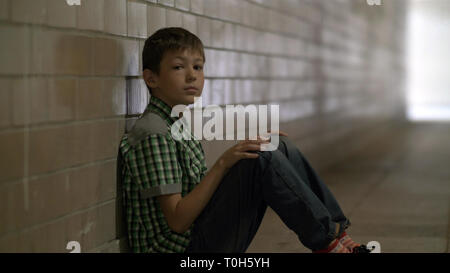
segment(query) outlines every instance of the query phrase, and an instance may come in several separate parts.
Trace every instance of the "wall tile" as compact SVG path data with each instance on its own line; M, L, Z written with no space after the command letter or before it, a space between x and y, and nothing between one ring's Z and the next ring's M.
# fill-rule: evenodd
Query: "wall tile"
M252 3L245 1L241 3L241 7L244 12L243 13L241 19L243 24L247 26L252 26L253 24L254 18L254 14L253 9L254 11L254 6Z
M174 7L175 3L175 0L157 0L159 4L161 4L167 6Z
M30 98L30 122L34 124L38 123L47 122L49 121L49 115L50 103L48 87L48 82L47 78L41 77L37 78L33 78L30 84L28 91L28 95Z
M32 131L30 132L29 157L29 171L30 175L38 174L60 169L71 165L70 162L73 161L73 154L70 149L74 149L71 142L73 135L72 128L65 126L66 127L44 129Z
M81 5L77 7L78 11L77 12L77 23L78 23L77 27L81 29L85 29L103 31L104 29L104 21L105 23L104 16L105 8L103 0L97 0L93 1L84 1Z
M123 39L119 39L115 41L118 43L118 67L117 65L119 75L130 76L136 76L140 75L139 60L141 55L139 51L139 42L135 40Z
M128 24L128 36L136 37L147 38L147 8L146 4L139 3L135 2L128 2L127 14Z
M191 6L190 4L191 10L191 12L199 14L203 14L204 12L204 0L191 0Z
M80 79L78 82L78 87L76 93L76 117L78 120L91 119L99 118L104 116L105 109L104 102L106 98L104 97L103 84L103 80L100 78L89 78L87 79Z
M0 252L3 253L18 253L20 249L19 248L19 239L20 241L19 234L17 233L10 233L5 235L0 238Z
M190 10L190 0L175 0L175 6L176 8L181 10L188 11Z
M76 35L62 35L57 37L54 45L53 64L50 68L51 71L56 74L62 73L81 75L92 75L93 51L93 38L88 36Z
M9 17L9 1L7 0L0 0L0 19L8 19Z
M204 12L203 14L210 17L218 18L220 14L220 0L206 0L204 1L203 2L203 8Z
M0 172L0 182L13 179L17 179L23 177L24 173L24 158L24 149L25 145L24 140L24 133L22 130L21 132L7 133L0 133L0 148L2 152L2 156L0 158L0 165L8 167L2 168L2 172Z
M142 58L143 49L145 45L145 41L147 40L142 39L140 40L139 41L139 64L138 69L139 67L139 71L142 71L143 67Z
M210 92L211 92L210 96L211 100L211 103L217 105L222 105L224 100L224 81L222 80L212 80L211 83L211 88Z
M268 28L268 19L267 21L268 15L268 9L260 6L255 6L253 10L254 14L253 23L252 25L255 27L259 28L264 29L264 30Z
M215 54L216 56L216 50L206 49L205 50L205 56L206 62L204 66L204 73L205 77L214 77L216 74L216 59Z
M61 27L68 27L75 28L77 19L76 12L77 6L73 5L74 6L69 6L65 1L53 0L47 0L48 20L48 24L52 26Z
M183 27L194 34L197 34L197 20L196 16L189 14L183 14L183 19L182 23Z
M143 113L148 103L149 99L149 93L144 81L145 80L139 79L128 79L126 83L127 95L127 115L131 115Z
M230 104L237 103L237 102L234 97L234 81L232 80L224 80L223 95L223 104Z
M9 183L2 185L0 183L0 221L3 223L0 226L0 234L2 235L22 227L25 219L24 200L24 187L22 183Z
M118 124L119 124L117 120L107 120L109 121L99 122L96 124L91 124L87 126L87 130L81 126L76 128L76 135L79 136L78 141L81 140L82 144L86 141L86 134L83 132L88 132L89 138L87 139L88 145L88 152L83 155L85 162L87 162L114 158L117 156L117 152L119 140L119 136L117 135L118 129Z
M246 41L244 45L243 44L241 49L251 52L257 51L258 41L259 43L258 38L260 38L262 37L257 34L261 32L258 32L253 29L249 28L244 28L244 32L247 37L246 37L245 41ZM236 39L238 39L237 36ZM272 47L272 46L273 45L269 46Z
M122 78L109 78L104 80L104 92L103 96L104 102L104 113L105 117L109 116L126 115L126 80Z
M77 202L71 202L84 196L78 194L78 198L72 197L71 196L78 193L72 190L73 185L70 184L69 176L69 172L63 172L47 176L43 176L29 180L29 205L30 209L26 213L26 217L24 226L29 226L34 224L42 223L71 212L75 210ZM78 183L83 183L83 181L79 181Z
M0 79L0 128L4 128L5 127L10 126L12 113L11 114L12 108L11 106L12 104L11 84L9 79Z
M119 45L116 39L97 37L94 41L94 66L93 71L94 75L117 75L118 68L119 64L118 60L119 56L119 49Z
M234 25L229 23L225 23L224 26L224 32L223 34L224 38L224 42L223 47L229 49L233 49L234 45L235 35L235 27Z
M240 60L240 54L235 52L227 52L227 57L228 61L226 67L226 73L227 77L238 77L240 76L239 72Z
M30 69L30 49L29 30L24 27L10 26L0 25L0 34L2 38L2 43L0 43L0 59L2 60L0 63L0 74L25 74L29 73Z
M17 126L22 126L28 124L30 120L30 100L29 91L31 84L32 80L28 77L24 78L20 78L11 80L11 87L12 103L15 107L12 110L12 125Z
M211 36L212 46L215 47L219 47L217 48L223 47L223 46L225 42L225 23L221 21L213 20L211 26Z
M242 8L242 1L238 0L231 0L227 1L223 1L227 3L228 7L229 15L230 13L229 20L230 20L234 22L239 23L242 21L242 15L244 12L244 10Z
M47 13L46 0L37 0L33 1L23 0L17 0L11 1L12 19L13 21L29 23L44 24L46 20Z
M233 21L233 12L231 4L231 1L220 1L218 2L219 6L219 15L218 17L224 20L231 21Z
M71 171L69 175L69 179L70 187L67 192L66 198L69 200L73 210L81 208L86 208L95 204L98 203L113 199L116 195L115 174L116 160L90 166L89 166Z
M147 20L148 24L148 32L149 36L151 35L159 29L165 27L166 25L166 10L163 8L152 6L149 5L147 9L148 16Z
M126 36L127 34L127 4L126 0L108 0L104 2L104 30L109 33Z
M282 15L278 11L274 10L269 10L267 20L268 18L268 30L273 31L278 31L280 28L280 19Z
M67 121L75 119L76 91L77 81L74 79L69 79L62 78L60 79L55 79L49 80L48 84L49 110L49 121Z
M201 40L204 46L211 46L211 20L208 19L203 17L198 17L197 20L197 35Z
M49 32L42 28L38 28L31 33L31 62L30 69L31 73L36 74L42 74L44 70L44 64L48 61L44 55L48 47L49 41L49 37L48 39Z
M167 9L166 12L166 26L169 27L182 27L183 25L182 13L178 11Z
M228 59L227 59L229 55L227 51L225 51L217 50L215 53L215 61L214 65L216 66L215 72L216 70L216 75L219 77L226 77L227 73L228 61Z
M234 40L234 44L235 43L233 47L237 50L245 50L247 42L246 28L239 25L236 25L235 28L235 35L236 39Z
M211 104L210 93L211 84L209 83L212 82L208 79L205 79L203 88L201 98L202 98L202 102L204 107Z

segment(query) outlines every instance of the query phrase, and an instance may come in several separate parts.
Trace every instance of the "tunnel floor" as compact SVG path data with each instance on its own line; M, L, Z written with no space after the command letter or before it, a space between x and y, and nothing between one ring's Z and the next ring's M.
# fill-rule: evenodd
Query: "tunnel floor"
M450 123L405 123L404 124L392 126L382 138L372 141L344 160L318 173L335 195L346 215L352 223L351 227L347 230L350 236L359 243L366 243L370 241L378 241L381 246L381 252L388 253L450 253L450 215ZM287 228L273 210L268 209L259 230L247 251L249 253L273 252L278 253L309 253L310 251L301 244L295 233Z

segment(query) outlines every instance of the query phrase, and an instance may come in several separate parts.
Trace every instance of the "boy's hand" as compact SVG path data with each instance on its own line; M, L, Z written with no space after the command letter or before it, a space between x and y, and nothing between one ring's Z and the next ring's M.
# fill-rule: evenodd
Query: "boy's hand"
M283 131L279 130L280 131L271 132L269 129L268 133L272 134L276 134L277 133L281 136L286 136L287 138L288 134Z
M261 147L261 144L266 144L270 141L262 139L259 136L257 140L249 140L247 139L242 141L225 151L223 155L217 160L216 164L226 170L230 169L235 163L242 159L247 158L258 158L259 154L250 152L253 151L260 151Z

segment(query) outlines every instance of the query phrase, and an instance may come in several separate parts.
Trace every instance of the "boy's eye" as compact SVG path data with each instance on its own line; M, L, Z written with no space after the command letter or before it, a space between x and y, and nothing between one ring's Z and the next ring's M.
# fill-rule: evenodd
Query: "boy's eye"
M203 66L199 66L198 65L194 66L194 69L198 70L202 70L203 68ZM172 68L176 69L174 70L178 70L184 67L182 66L176 66Z

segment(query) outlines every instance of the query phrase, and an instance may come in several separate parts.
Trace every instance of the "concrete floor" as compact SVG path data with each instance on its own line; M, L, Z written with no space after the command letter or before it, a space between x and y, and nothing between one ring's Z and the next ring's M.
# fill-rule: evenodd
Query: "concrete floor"
M343 161L323 171L319 171L319 174L335 195L347 217L351 220L352 224L348 231L355 241L363 243L374 240L381 243L381 252L450 252L450 215L450 124L407 124L395 127L381 139L366 146ZM303 253L311 252L301 244L296 235L285 226L275 212L269 208L264 218L263 222L247 252L251 253L266 252Z

